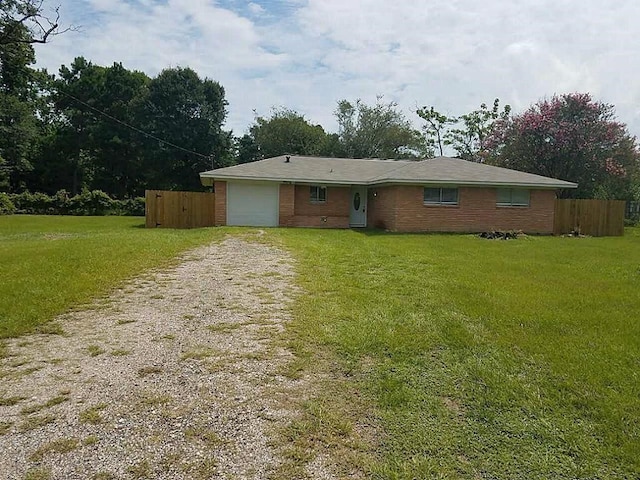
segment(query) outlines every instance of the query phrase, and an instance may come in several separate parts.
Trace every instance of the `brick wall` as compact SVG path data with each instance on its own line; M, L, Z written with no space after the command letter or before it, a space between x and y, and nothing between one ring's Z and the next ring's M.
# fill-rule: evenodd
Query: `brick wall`
M551 234L553 230L555 192L551 190L531 190L530 207L496 207L496 188L459 188L459 202L457 206L426 206L423 202L423 186L390 186L385 187L372 187L368 189L367 221L369 227L408 232L434 231L441 232L475 232L491 230L522 230L529 233ZM315 204L310 202L309 185L282 185L280 187L279 226L349 228L350 200L350 187L327 187L327 203ZM215 181L215 225L220 226L226 225L226 182Z
M423 186L395 186L386 188L395 189L395 203L396 217L395 226L392 230L409 232L426 231L459 232L475 232L491 230L522 230L529 233L551 234L553 230L555 191L551 190L531 190L530 207L500 207L496 205L497 190L493 188L460 188L458 206L428 206L423 204Z
M317 215L310 216L296 215L294 222L295 222L294 226L299 227L335 228L349 228L349 217L339 216L315 216Z
M367 226L371 228L376 228L390 230L396 230L396 199L397 191L395 187L371 187L368 189L367 222Z
M294 204L294 216L292 226L310 227L349 228L350 200L350 187L327 187L327 201L324 203L311 203L310 198L310 185L295 185Z
M290 226L295 226L295 187L291 184L280 184L279 191L279 225L287 227Z
M226 210L227 202L226 196L227 188L227 183L223 181L215 181L214 185L215 197L215 226L225 226L227 222L227 214Z

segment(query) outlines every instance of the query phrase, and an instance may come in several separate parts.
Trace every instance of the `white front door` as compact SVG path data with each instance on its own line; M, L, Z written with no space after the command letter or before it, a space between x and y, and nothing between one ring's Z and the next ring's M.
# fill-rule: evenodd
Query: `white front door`
M367 187L352 187L351 190L350 215L350 227L366 227L367 223L366 211L367 203Z

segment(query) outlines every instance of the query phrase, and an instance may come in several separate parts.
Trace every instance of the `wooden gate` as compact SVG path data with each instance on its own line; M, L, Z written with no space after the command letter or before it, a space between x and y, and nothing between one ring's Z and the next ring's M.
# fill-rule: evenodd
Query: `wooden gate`
M625 201L614 200L569 199L555 199L554 234L559 235L576 231L583 235L600 236L620 236L624 234Z
M146 228L192 228L212 226L215 224L215 193L146 190L145 197Z

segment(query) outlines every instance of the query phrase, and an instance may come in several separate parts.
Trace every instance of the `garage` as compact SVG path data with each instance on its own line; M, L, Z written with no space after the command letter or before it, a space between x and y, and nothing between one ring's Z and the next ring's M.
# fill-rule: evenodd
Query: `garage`
M227 187L227 225L234 226L278 226L279 198L279 184L275 183L260 183L228 182Z

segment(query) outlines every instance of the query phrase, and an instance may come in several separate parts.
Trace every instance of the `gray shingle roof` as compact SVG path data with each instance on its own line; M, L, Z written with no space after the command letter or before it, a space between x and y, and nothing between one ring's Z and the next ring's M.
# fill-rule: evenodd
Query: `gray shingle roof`
M511 186L546 188L576 188L576 184L570 182L504 168L477 163L455 158L441 157L419 161L413 161L366 159L352 159L298 156L291 155L288 162L286 156L275 157L255 162L212 170L200 174L202 183L209 186L215 180L252 180L322 184L353 185L378 185L394 183L421 184Z

